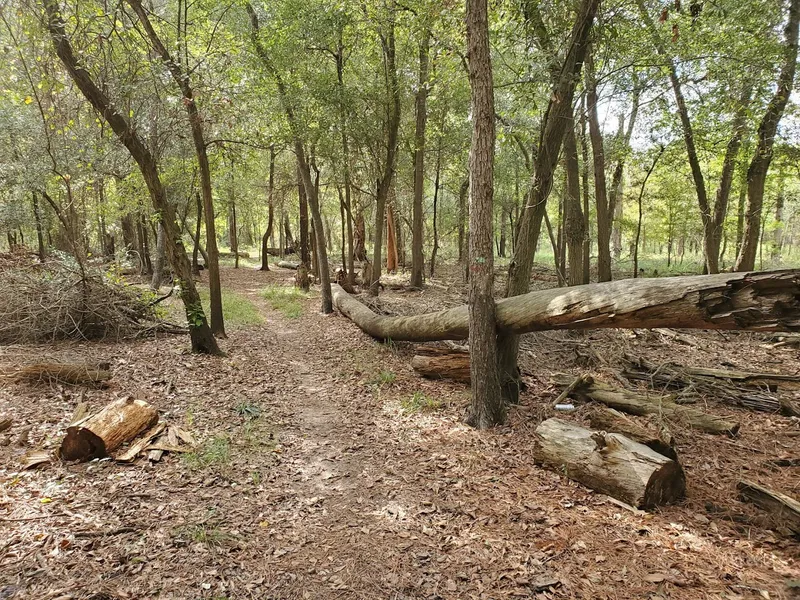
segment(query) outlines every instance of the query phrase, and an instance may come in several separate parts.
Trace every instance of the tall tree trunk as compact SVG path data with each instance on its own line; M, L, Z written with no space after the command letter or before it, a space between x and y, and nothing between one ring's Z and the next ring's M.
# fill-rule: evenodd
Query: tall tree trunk
M351 287L355 282L355 262L356 258L353 229L352 198L352 187L350 169L350 162L349 141L347 127L347 113L344 98L344 56L343 33L341 27L338 32L338 44L336 56L337 78L340 96L339 100L340 108L339 114L342 146L342 156L344 176L344 210L346 214L346 221L348 252L346 266L348 281Z
M191 273L191 266L180 237L173 207L168 201L166 193L159 176L156 161L132 124L121 115L107 96L93 81L88 71L80 66L71 46L59 8L57 0L42 0L47 15L49 31L57 54L78 88L97 112L101 114L137 163L149 192L155 210L160 213L165 230L167 256L174 275L180 282L180 296L184 304L191 338L193 352L220 354L219 349L206 319Z
M442 151L440 138L439 150L438 148L435 176L434 181L433 212L433 244L431 253L430 268L430 277L433 278L435 274L435 266L437 255L439 248L438 223L438 201L440 186L441 164L441 157Z
M193 242L192 262L191 265L193 274L199 274L198 254L200 246L200 240L203 212L203 206L201 197L199 192L195 192L196 208L196 215L195 234Z
M665 150L664 146L661 146L660 150L654 159L652 164L648 170L642 182L638 199L638 216L637 227L634 245L633 260L633 269L632 278L638 277L639 271L638 265L639 249L639 244L642 231L643 215L643 198L646 184L658 161Z
M149 245L149 238L145 214L141 212L137 225L137 230L141 252L141 262L143 274L150 276L152 275L153 271Z
M387 245L386 269L387 273L392 273L397 271L398 265L397 235L396 234L397 226L395 218L395 213L393 203L388 203L386 214L387 238L386 247Z
M238 229L235 196L235 191L233 177L233 162L231 162L231 184L229 192L229 239L231 251L234 257L234 268L238 270L239 264L238 239Z
M586 234L585 227L585 220L581 206L579 163L574 119L571 119L565 132L564 149L566 172L565 219L565 229L568 260L568 286L584 284L584 242Z
M469 178L465 178L462 182L459 191L458 216L458 260L461 265L465 260L465 225L467 218L467 201L469 189Z
M619 153L612 177L612 182L609 197L609 216L612 221L612 248L615 258L619 259L622 247L621 221L623 216L623 199L622 195L625 165L630 148L630 143L638 114L641 91L641 85L634 72L631 113L628 122L627 130L624 130L624 117L620 116L620 130L617 138L620 143Z
M608 199L605 170L605 154L603 136L600 127L597 108L598 100L596 85L596 77L591 50L586 56L586 94L589 132L592 148L597 226L598 282L612 281L610 241L611 237L611 221L613 214Z
M531 271L547 200L552 186L554 169L557 163L563 137L568 121L567 116L571 110L575 87L580 75L587 47L590 31L600 0L582 0L571 35L571 40L556 84L552 92L542 128L542 135L536 158L533 178L525 207L518 221L519 227L513 258L509 266L506 295L514 296L528 291ZM513 402L518 399L520 382L516 361L519 340L518 336L503 332L498 339L498 347L500 371L499 375L504 397Z
M426 143L427 103L428 91L430 32L426 27L419 43L419 75L418 88L415 101L416 107L415 143L414 152L414 177L412 231L412 264L410 282L411 287L421 288L424 280L424 263L423 240L424 217L423 210L424 182L424 162Z
M590 212L589 189L589 157L585 111L585 92L581 97L580 137L581 141L581 176L582 198L584 221L584 232L585 230L583 253L583 284L589 284L591 277L591 233Z
M274 181L275 159L276 156L274 144L270 144L270 151L269 175L268 184L268 221L266 230L262 238L261 260L262 264L260 270L265 271L269 271L269 264L267 248L269 247L269 241L272 236L274 217Z
M471 356L470 370L472 397L467 423L481 429L504 423L506 416L505 406L500 391L497 368L495 310L493 294L493 174L495 131L495 120L491 61L490 57L487 0L467 0L466 16L468 68L471 91L473 130L469 161L470 171L470 217L469 251L470 255L469 341Z
M157 228L155 260L153 268L153 275L151 281L151 287L156 291L160 289L164 276L164 270L166 259L166 248L165 229L163 223L159 221Z
M768 106L758 129L758 142L747 173L748 203L745 217L743 242L735 267L738 272L754 269L756 252L758 247L765 184L766 178L773 155L773 147L778 126L783 114L793 87L798 51L798 27L800 23L800 0L790 0L788 18L784 34L786 39L783 54L783 62L777 83L777 88Z
M780 186L776 201L774 219L775 223L773 233L772 247L770 257L774 261L780 261L783 235L784 229L783 213L785 201L785 192L783 180L781 176Z
M306 187L304 185L304 175L301 171L300 160L298 157L297 169L299 208L299 254L301 263L308 267L310 266L309 226L308 217L308 203Z
M42 220L37 191L32 191L32 199L33 211L37 235L38 249L38 255L40 262L44 262L47 253L44 241Z
M157 35L140 0L128 0L128 3L137 15L151 44L161 58L181 92L191 127L193 142L198 161L206 227L206 250L208 258L206 266L209 273L209 285L211 332L220 337L225 337L224 321L222 306L218 251L216 239L215 221L210 168L205 140L202 117L196 103L188 74L184 72L180 59L175 60Z

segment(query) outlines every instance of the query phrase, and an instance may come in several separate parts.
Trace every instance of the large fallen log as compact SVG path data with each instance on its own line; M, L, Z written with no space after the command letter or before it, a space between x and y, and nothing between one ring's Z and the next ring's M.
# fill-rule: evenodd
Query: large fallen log
M286 261L281 261L277 262L277 266L281 268L294 270L298 270L301 264L300 262Z
M800 502L784 494L770 489L748 480L742 480L737 483L740 499L753 503L769 513L772 520L778 527L787 528L796 535L800 535Z
M76 363L72 364L64 363L37 363L21 366L8 368L5 378L16 382L39 383L54 383L74 385L84 385L103 386L112 376L108 363L92 364Z
M623 434L629 438L648 447L662 455L673 460L678 460L674 445L674 440L668 430L662 427L657 430L640 425L627 416L620 412L609 408L598 408L590 413L590 424L594 429Z
M66 435L60 447L59 455L64 461L83 461L105 457L125 443L133 439L141 432L155 425L158 420L158 411L147 402L129 397L117 400L109 404L98 413L68 427Z
M676 328L775 331L800 331L800 270L775 271L627 280L535 291L497 301L497 326L517 333L558 329L628 328ZM464 306L416 316L382 316L376 314L338 286L333 285L334 302L338 310L374 338L419 342L449 339L466 339L468 335L468 307Z
M412 368L424 377L436 379L444 378L469 383L470 379L470 355L468 350L440 347L428 345L423 345L416 348L415 355L412 359L411 364Z
M692 407L676 404L668 397L657 395L645 395L594 380L590 377L586 377L580 385L576 386L571 395L585 401L591 400L602 403L614 409L634 415L659 415L665 419L685 424L693 428L712 434L723 434L734 436L739 432L740 424L719 416L713 415Z
M788 399L781 397L777 394L779 387L796 387L800 381L800 377L793 375L747 372L743 371L680 366L672 363L654 364L643 358L625 355L629 366L622 373L627 379L645 381L654 389L666 389L681 390L685 393L705 395L729 404L752 410L773 413L780 413L786 416L800 416L800 409Z
M685 495L685 476L679 464L645 446L616 433L595 432L553 417L543 422L537 427L534 454L535 460L563 472L570 478L592 489L606 494L638 508L650 508L677 501Z

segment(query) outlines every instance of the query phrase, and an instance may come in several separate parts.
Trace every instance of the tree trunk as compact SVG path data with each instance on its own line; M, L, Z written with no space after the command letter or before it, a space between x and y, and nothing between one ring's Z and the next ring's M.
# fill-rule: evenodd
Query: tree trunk
M48 19L48 26L56 52L76 85L98 113L102 115L139 166L150 195L154 210L159 212L165 228L167 244L167 255L173 274L181 283L181 298L184 304L191 338L193 351L219 355L219 349L207 322L191 273L191 266L182 243L173 208L168 201L166 192L161 182L156 161L132 124L119 113L112 102L90 77L89 73L79 65L70 43L56 0L43 0Z
M395 215L393 204L389 202L386 212L387 237L386 244L387 249L386 256L386 269L387 273L393 273L397 271L398 267L398 254Z
M124 443L133 439L140 433L158 422L158 411L152 406L144 401L129 397L114 401L98 413L67 428L66 435L60 447L59 454L61 459L67 461L83 461L106 457Z
M473 129L469 160L470 173L469 250L469 263L470 275L468 317L470 334L469 341L471 360L470 370L472 397L466 421L471 426L481 429L504 423L506 416L506 409L500 390L497 368L496 328L495 321L493 246L493 177L495 134L495 117L489 35L487 0L467 0L466 15L468 70L471 92L471 106Z
M616 433L595 432L558 419L552 418L542 422L537 428L534 451L535 460L546 464L591 489L608 495L638 508L653 508L678 501L684 497L686 489L685 476L679 464L643 445Z
M202 117L197 106L188 75L183 70L180 60L174 60L167 48L158 37L140 0L128 0L128 3L137 15L151 44L160 56L182 94L192 133L193 142L198 160L201 188L204 206L206 233L207 268L209 273L209 288L211 329L212 333L220 337L225 337L224 321L223 317L217 243L210 168L205 140Z
M34 217L37 235L38 249L38 255L40 262L44 262L46 257L47 251L44 241L42 219L38 199L38 195L36 191L32 191L32 200Z
M554 170L558 160L563 136L569 120L567 116L572 109L572 102L576 85L580 75L588 43L589 34L600 0L582 0L571 35L571 39L559 78L551 94L542 129L541 141L537 153L532 182L525 206L518 221L519 226L513 259L509 265L507 281L506 296L513 296L526 293L529 288L531 271L547 200L552 186ZM504 397L514 403L519 395L519 380L516 362L518 343L516 336L501 333L498 338L498 363L500 367L499 375Z
M584 281L584 259L585 219L581 207L579 166L577 144L574 127L574 120L570 121L565 132L564 147L566 174L565 212L565 229L568 260L568 286L581 285Z
M308 209L308 199L306 187L304 185L304 175L301 170L300 159L298 156L297 161L297 169L299 208L299 254L302 263L309 267L311 259L310 255L309 232Z
M565 288L541 290L498 300L496 313L498 327L516 334L557 329L634 328L677 328L766 331L800 331L800 320L797 316L800 305L800 269L751 273L730 273L714 275L624 280ZM467 338L469 329L468 308L464 306L427 314L404 317L378 315L337 286L333 286L335 306L366 333L376 338L419 342Z
M419 79L415 102L416 117L414 146L414 179L412 225L412 264L410 282L410 287L421 288L424 281L424 254L423 250L424 228L423 200L424 194L424 161L426 146L427 100L429 88L429 58L430 32L426 27L419 43Z
M597 108L598 100L595 69L591 51L586 56L586 92L589 132L592 149L597 224L598 282L612 281L610 244L611 238L611 223L613 212L609 203L607 191L605 169L605 154L603 136L600 127Z
M274 218L274 181L275 159L276 156L274 144L270 144L270 151L269 175L268 184L268 221L266 230L262 238L262 243L261 260L262 264L260 270L265 271L269 271L269 251L269 240L272 235Z
M584 239L583 258L584 263L583 272L584 278L582 284L589 284L591 280L591 247L592 247L590 234L591 230L590 215L589 188L589 170L588 145L586 132L585 103L585 92L581 97L581 116L580 120L581 136L581 157L582 159L581 176L583 207L583 213L585 221L584 226L585 235Z
M777 83L777 88L768 106L758 129L758 140L753 158L750 164L747 175L748 203L745 218L743 243L735 267L738 272L754 269L756 253L759 246L761 218L766 177L773 155L773 148L777 129L792 91L798 53L798 29L800 25L800 0L790 0L788 19L784 33L786 38L783 56L783 62Z
M159 290L162 284L166 259L166 248L165 229L162 222L159 221L157 231L156 244L155 261L153 269L153 275L151 281L151 287L155 290Z
M350 166L349 139L347 129L347 114L344 99L344 56L343 33L341 27L338 32L338 44L336 56L337 76L340 95L340 110L339 115L342 145L342 156L344 176L344 207L346 215L346 220L348 252L346 267L349 286L353 286L355 282L355 270L356 250L354 242L352 204L352 190Z
M196 216L195 233L193 241L192 264L191 262L192 273L197 274L200 272L198 260L198 254L200 247L200 238L203 214L202 207L202 200L199 192L195 192L196 208Z
M442 151L440 142L440 146L437 155L436 169L434 183L433 210L433 221L432 225L433 235L433 244L431 253L430 268L430 277L433 278L435 274L435 267L437 255L439 248L438 219L438 202L440 186L441 164L441 155Z
M465 261L465 239L466 241L465 225L467 218L467 203L469 188L469 179L467 178L462 181L459 191L458 218L458 259L460 265Z

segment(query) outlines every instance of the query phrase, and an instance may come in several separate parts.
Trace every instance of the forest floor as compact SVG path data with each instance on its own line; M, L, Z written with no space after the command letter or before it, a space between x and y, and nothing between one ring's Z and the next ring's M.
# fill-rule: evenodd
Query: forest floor
M687 477L687 500L649 513L628 510L554 472L533 465L533 431L540 420L553 414L551 376L558 372L612 377L625 350L659 361L714 367L725 365L793 374L800 371L797 349L774 347L754 334L682 332L678 338L648 331L605 331L582 335L554 332L525 336L521 363L528 387L505 427L478 433L460 423L470 396L465 385L420 379L409 366L412 345L376 343L341 315L320 315L318 297L282 296L277 286L291 286L294 272L278 269L271 272L224 268L222 284L240 311L229 322L224 359L189 354L185 335L118 343L69 343L0 347L0 362L18 364L46 359L108 361L114 373L110 388L97 390L6 383L0 386L0 412L15 418L9 437L28 423L30 447L55 448L79 399L99 408L114 398L131 394L155 404L165 422L183 426L201 445L192 455L165 455L161 462L54 464L22 472L17 461L28 448L0 446L0 599L224 599L370 599L553 598L608 599L794 598L800 583L800 543L773 531L754 507L737 501L735 483L742 476L800 497L800 468L768 466L770 458L800 458L800 420L744 411L707 401L715 413L733 415L743 426L735 441L686 430L673 430ZM463 289L436 284L420 292L385 291L382 307L397 312L423 311L461 302ZM564 418L581 420L584 408Z

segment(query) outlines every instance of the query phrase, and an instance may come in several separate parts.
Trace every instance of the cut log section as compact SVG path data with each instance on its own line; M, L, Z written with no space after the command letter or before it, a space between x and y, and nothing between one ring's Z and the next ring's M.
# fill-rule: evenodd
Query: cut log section
M158 411L145 401L131 398L115 400L98 413L76 424L69 427L60 448L60 458L69 461L84 461L107 456L123 444L133 439L141 432L155 425L158 420Z
M470 383L470 355L468 350L440 347L429 345L423 345L416 348L415 355L412 359L411 364L412 368L422 376L436 379L445 378L467 383Z
M295 270L299 269L301 263L297 262L287 261L278 261L277 266L281 268Z
M782 493L770 489L748 480L742 480L736 485L741 499L755 504L769 513L776 526L789 529L795 535L800 535L800 502Z
M768 272L732 273L700 276L623 280L563 288L539 290L497 301L497 327L519 334L535 331L562 329L627 328L674 328L773 331L800 331L800 270L781 270ZM464 306L416 316L382 316L376 314L337 285L332 285L334 303L341 313L374 338L421 342L451 339L466 339L468 335L468 307Z
M629 438L648 447L662 455L673 460L678 460L677 454L674 447L674 440L668 430L662 427L658 431L653 428L648 428L641 425L622 413L613 409L597 407L590 415L590 424L594 429L623 434Z
M643 358L630 355L624 356L630 366L623 371L623 376L630 380L647 382L649 386L655 389L665 389L680 390L685 393L705 395L729 404L756 411L782 414L786 416L800 416L800 409L792 402L778 395L778 388L795 388L800 382L800 377L792 375L749 372L743 371L680 366L672 363L655 364Z
M571 395L585 401L594 401L602 403L616 410L636 415L659 415L669 420L688 425L693 428L712 434L722 434L734 436L739 432L740 424L719 416L713 415L694 408L677 404L668 397L657 395L645 395L617 387L586 377L583 385L577 386ZM565 380L564 385L570 383Z
M74 385L86 385L103 386L112 376L108 363L96 364L39 363L11 368L8 373L7 378L17 382L40 383L56 383Z
M596 491L601 492L638 508L652 508L680 500L685 494L685 476L679 463L617 433L596 432L553 417L543 422L537 427L534 454L535 460L563 472L570 478Z

